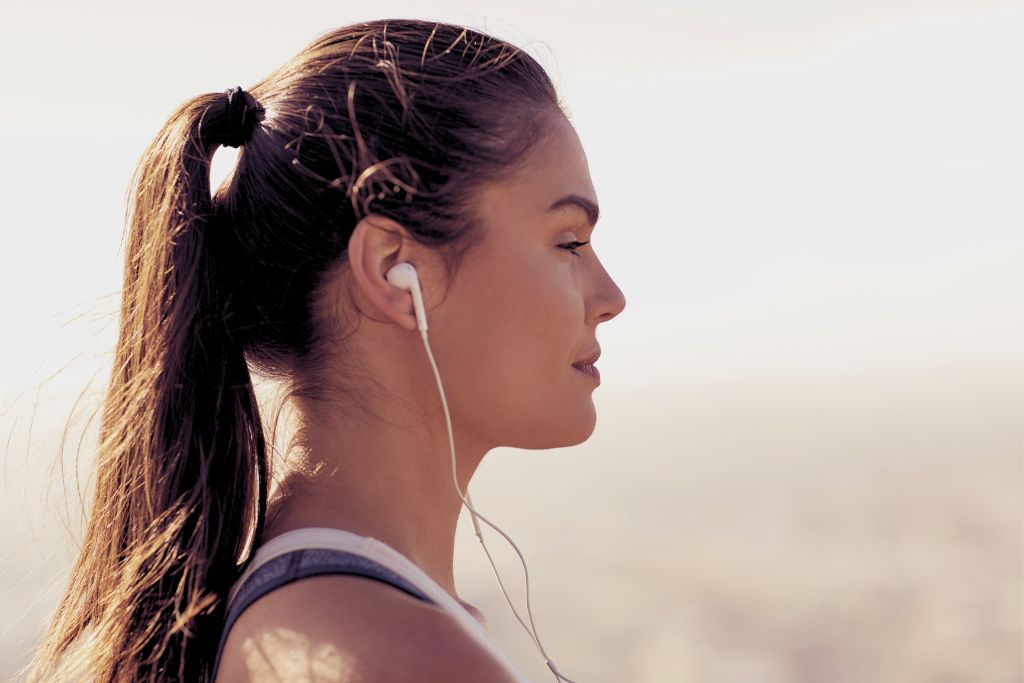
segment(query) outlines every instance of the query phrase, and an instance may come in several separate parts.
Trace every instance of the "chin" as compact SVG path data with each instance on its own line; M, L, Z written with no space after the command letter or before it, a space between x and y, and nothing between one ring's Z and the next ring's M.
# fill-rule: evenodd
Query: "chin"
M518 439L511 440L506 446L527 450L542 450L575 446L587 441L593 433L596 425L596 420L582 418L575 422L562 422L555 426L549 426L545 428L532 428L527 435Z
M578 445L588 440L594 432L596 425L596 416L594 411L590 411L589 418L581 418L578 422L572 423L563 423L561 431L563 432L562 440L565 442L555 447L565 447Z

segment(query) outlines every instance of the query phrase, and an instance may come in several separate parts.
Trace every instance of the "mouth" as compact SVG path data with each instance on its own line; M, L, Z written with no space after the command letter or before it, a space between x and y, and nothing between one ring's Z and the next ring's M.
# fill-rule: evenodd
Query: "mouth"
M600 384L600 373L595 364L572 364L572 368L583 375L584 375Z
M595 365L581 365L573 364L571 369L586 376L593 380L596 380L599 385L601 382L601 371L599 371Z
M600 384L600 373L595 364L601 354L600 346L599 346L585 357L573 363L572 366L575 370Z

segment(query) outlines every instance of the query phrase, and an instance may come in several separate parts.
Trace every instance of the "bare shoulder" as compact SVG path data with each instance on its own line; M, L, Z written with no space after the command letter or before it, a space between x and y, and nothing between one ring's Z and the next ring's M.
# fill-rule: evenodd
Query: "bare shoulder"
M258 600L235 621L225 645L215 683L259 683L302 682L361 683L392 682L445 683L461 680L495 683L515 683L511 675L444 610L419 600L383 582L350 574L310 577L281 587Z

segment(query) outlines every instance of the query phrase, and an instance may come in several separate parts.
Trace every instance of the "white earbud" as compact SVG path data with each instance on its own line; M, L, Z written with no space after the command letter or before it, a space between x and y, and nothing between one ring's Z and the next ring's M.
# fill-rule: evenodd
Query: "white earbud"
M400 262L390 268L386 275L386 279L392 284L401 289L412 292L415 312L419 331L424 332L428 329L426 316L417 274L413 265L407 262Z
M464 496L459 487L457 479L453 433L450 416L440 376L427 339L427 321L417 274L413 265L407 262L400 262L390 268L386 275L387 281L397 287L412 293L417 325L436 378L444 409L449 437L453 480L456 491L466 507L470 510L474 529L509 605L517 619L530 636L558 681L575 682L563 676L547 655L536 634L529 599L529 578L524 557L516 545L508 535L484 517L478 514L472 504L468 489ZM509 599L493 561L487 549L477 521L477 516L502 535L512 545L523 564L526 580L526 596L527 608L533 632L528 629Z

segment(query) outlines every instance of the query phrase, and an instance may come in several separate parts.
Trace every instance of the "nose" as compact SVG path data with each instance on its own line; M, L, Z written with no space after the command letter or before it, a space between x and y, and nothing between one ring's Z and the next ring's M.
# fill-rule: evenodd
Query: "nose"
M626 303L624 293L601 265L601 275L598 294L595 298L595 306L600 312L597 318L597 322L606 322L617 316L624 310Z

